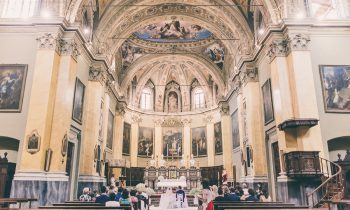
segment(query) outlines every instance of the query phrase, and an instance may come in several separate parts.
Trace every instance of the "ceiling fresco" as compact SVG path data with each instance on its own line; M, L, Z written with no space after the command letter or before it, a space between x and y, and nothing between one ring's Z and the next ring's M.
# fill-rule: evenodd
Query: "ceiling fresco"
M191 42L206 39L214 35L210 31L198 25L189 23L190 22L175 20L170 21L164 21L152 24L151 24L136 32L133 34L138 38L143 39L148 41L163 42Z

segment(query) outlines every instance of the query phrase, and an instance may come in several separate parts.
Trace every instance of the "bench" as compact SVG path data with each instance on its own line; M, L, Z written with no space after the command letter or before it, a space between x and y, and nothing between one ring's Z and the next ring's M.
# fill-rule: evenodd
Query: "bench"
M98 206L40 206L39 209L58 209L65 210L82 209L88 209L105 210L114 209L127 210L131 210L131 207L129 206L114 207Z
M238 209L306 209L309 207L305 206L294 206L296 205L291 203L273 202L259 202L241 201L214 201L214 210L219 210Z
M29 207L30 209L33 201L37 201L37 199L35 198L0 198L0 205L2 205L17 204L17 203L19 204L19 208L23 207L22 206L22 203L26 203L29 202Z

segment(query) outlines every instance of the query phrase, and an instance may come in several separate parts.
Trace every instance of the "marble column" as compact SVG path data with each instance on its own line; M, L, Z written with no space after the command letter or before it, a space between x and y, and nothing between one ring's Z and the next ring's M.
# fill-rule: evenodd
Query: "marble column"
M190 160L192 154L191 147L191 119L183 119L182 122L184 127L183 128L183 153L187 161L188 167L189 165L188 161Z
M61 33L59 29L55 29L55 31L39 34L37 39L38 43L38 49L36 53L36 58L33 76L33 84L31 89L27 120L25 131L24 141L21 153L21 160L17 166L17 170L12 184L11 193L11 197L34 197L38 198L38 202L34 202L34 206L41 205L47 205L56 202L62 202L67 198L68 192L68 178L61 166L58 167L51 165L52 172L45 171L46 150L50 147L51 134L53 127L53 123L55 108L55 101L60 84L71 81L70 79L69 66L63 65L66 59L60 57L61 51ZM38 139L38 150L27 150L29 136L34 137ZM60 154L60 148L54 148L55 152ZM46 192L52 192L49 197ZM64 66L60 70L60 63ZM69 92L63 97L69 96ZM63 164L60 162L54 164Z
M66 157L65 153L68 151L62 151L63 139L66 135L68 141L68 133L70 129L72 112L72 106L73 102L76 79L77 56L80 54L77 47L78 45L74 38L64 39L60 40L61 48L61 57L59 67L58 77L56 86L57 90L55 96L54 107L54 111L52 121L52 127L50 143L49 148L53 150L51 162L50 172L65 172L66 162Z
M221 120L222 130L223 151L223 161L224 169L226 169L228 177L229 180L233 178L233 160L232 162L233 157L232 150L233 150L231 130L232 130L231 125L231 119L229 111L229 106L226 102L222 102L220 105Z
M310 51L308 50L308 46L310 39L307 34L299 33L292 33L289 35L290 39L290 52L287 58L290 69L291 85L292 92L294 96L293 105L296 118L311 118L318 119L320 118L318 108L316 96L317 95L314 82L318 78L314 78L313 73L311 55ZM310 128L302 128L298 129L297 140L297 146L299 150L308 151L320 151L320 156L328 159L328 152L325 152L320 125Z
M214 166L215 158L215 151L214 144L215 146L214 139L214 123L212 122L213 116L210 115L203 119L206 124L207 132L207 148L208 162L208 166Z
M139 123L142 122L142 118L138 115L134 115L132 116L131 133L130 152L130 159L131 167L137 167L138 163L137 164L138 157L137 159L138 151L138 143Z
M163 153L162 145L163 147L162 141L163 143L162 136L162 124L163 120L162 119L158 119L154 121L155 129L155 134L154 151L154 159L155 157L156 161L158 156L158 161L159 159Z
M114 160L121 159L122 159L123 140L124 124L125 105L123 103L117 102L115 118L114 119L114 134L112 152L113 150L112 156ZM121 172L120 168L114 168L113 171L114 177L117 178L121 176Z
M89 187L93 189L97 189L104 184L105 180L104 178L99 176L98 172L96 170L97 164L95 155L98 145L101 145L100 134L100 118L102 113L103 119L107 118L104 114L103 107L101 110L101 101L104 101L104 105L108 101L103 100L104 96L104 92L105 78L104 72L106 69L97 68L96 66L92 65L89 70L89 80L86 86L85 93L84 111L83 122L82 138L81 149L81 154L84 154L84 158L80 158L80 163L78 183L78 193L81 192L84 187ZM106 128L106 123L102 125ZM106 135L103 131L102 136Z

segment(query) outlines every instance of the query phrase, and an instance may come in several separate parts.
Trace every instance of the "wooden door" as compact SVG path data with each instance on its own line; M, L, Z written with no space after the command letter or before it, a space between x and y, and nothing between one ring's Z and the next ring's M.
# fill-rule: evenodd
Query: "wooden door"
M6 153L4 159L3 157L2 159L0 155L0 198L4 198L5 194L7 180L8 170L8 161L6 157L7 155Z

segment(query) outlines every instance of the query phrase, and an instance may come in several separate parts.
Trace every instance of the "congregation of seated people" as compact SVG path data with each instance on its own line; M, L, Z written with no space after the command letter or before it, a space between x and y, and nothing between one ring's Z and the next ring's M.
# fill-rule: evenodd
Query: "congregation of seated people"
M121 187L118 188L113 186L108 187L102 186L99 192L93 191L89 188L84 188L82 194L78 199L82 202L93 202L103 204L108 207L131 206L132 210L136 210L147 209L148 205L148 195L145 193L140 191L132 190L125 189ZM143 201L143 209L141 206L141 201Z
M215 197L214 201L238 201L236 202L243 201L250 201L255 202L253 201L267 202L271 202L271 198L268 193L266 189L261 189L261 188L257 190L249 189L245 187L243 188L239 187L239 186L235 188L228 188L227 186L223 186L218 188L216 197Z

